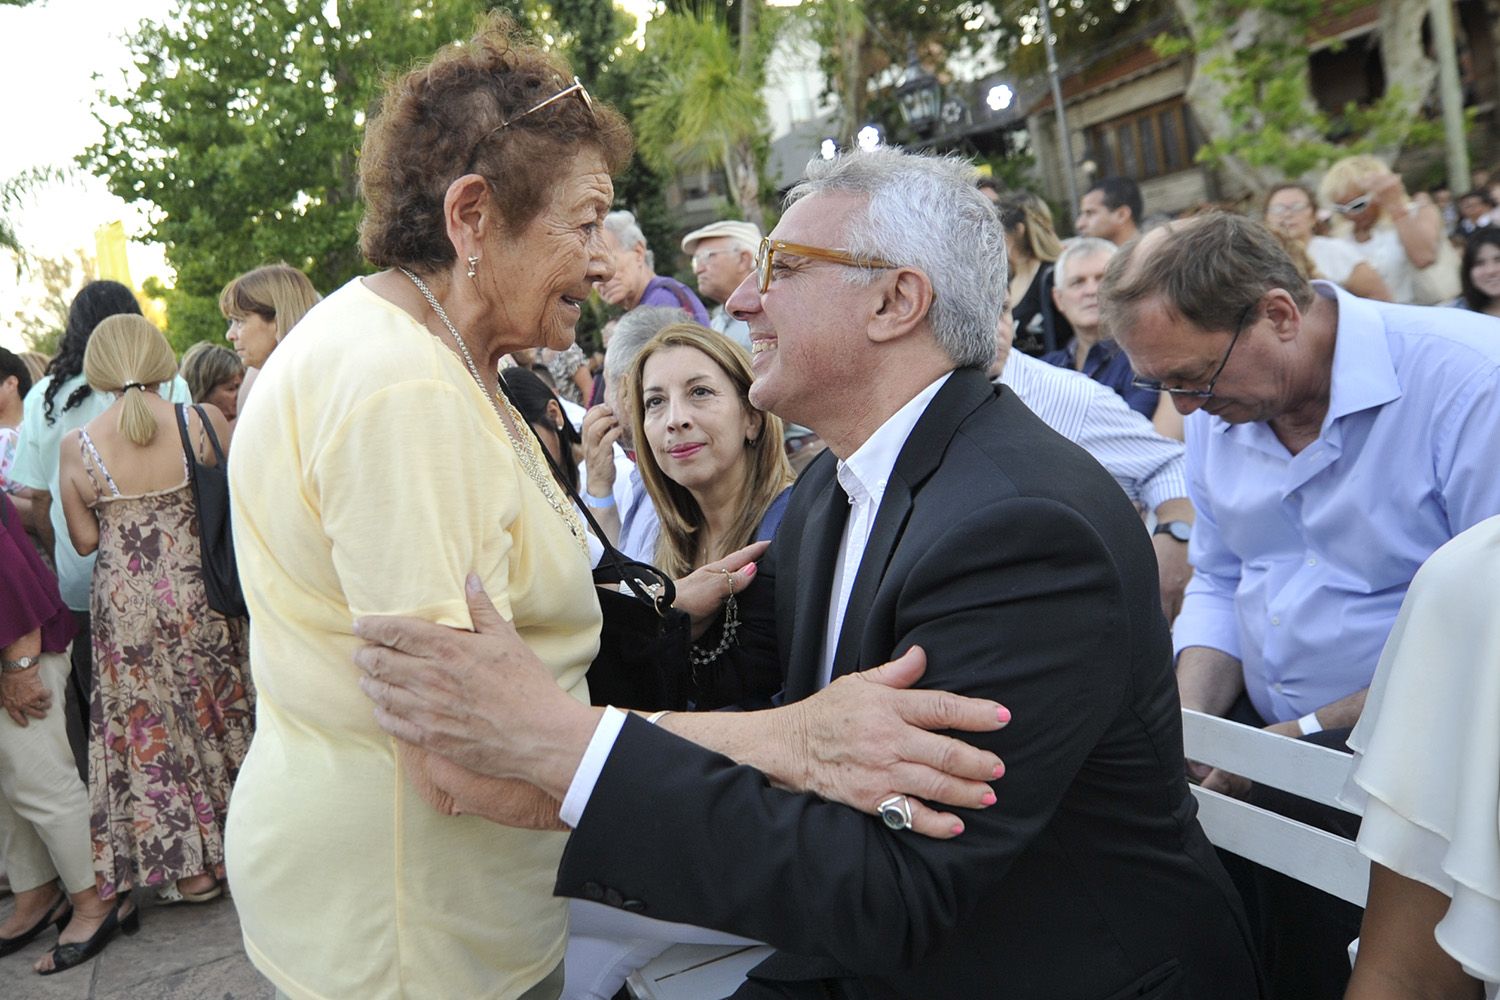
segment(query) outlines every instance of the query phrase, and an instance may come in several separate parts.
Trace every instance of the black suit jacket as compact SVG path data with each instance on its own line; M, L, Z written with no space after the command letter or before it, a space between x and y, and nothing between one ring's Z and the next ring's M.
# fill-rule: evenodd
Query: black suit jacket
M1007 761L996 806L963 814L967 831L949 842L889 831L870 815L769 787L761 775L633 718L626 723L565 854L556 887L561 894L604 900L650 916L717 927L765 940L783 949L754 974L783 981L855 976L839 988L853 996L1064 1000L1146 996L1231 1000L1260 994L1240 904L1199 825L1184 775L1179 707L1152 548L1134 508L1099 465L977 371L960 369L939 391L902 449L878 512L852 591L835 657L834 674L883 663L915 643L928 653L923 686L994 699L1010 707L1014 721L997 733L964 735ZM775 625L790 701L815 691L835 560L847 508L830 456L809 466L798 485L756 586L774 587Z

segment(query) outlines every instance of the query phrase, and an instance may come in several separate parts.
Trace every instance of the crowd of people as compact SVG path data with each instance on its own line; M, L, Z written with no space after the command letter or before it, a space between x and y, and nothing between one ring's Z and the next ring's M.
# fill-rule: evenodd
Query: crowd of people
M360 248L374 270L321 297L298 268L274 263L228 280L219 301L232 349L203 342L178 358L123 285L94 281L77 293L55 358L0 357L0 850L15 902L0 928L0 957L58 929L37 973L76 967L143 923L140 903L203 905L232 892L249 958L285 997L615 998L629 974L674 943L769 943L777 949L735 997L1493 998L1500 987L1500 687L1492 606L1500 502L1500 237L1485 190L1461 198L1453 217L1376 158L1348 157L1313 184L1273 187L1253 216L1213 210L1151 221L1133 180L1106 177L1085 191L1066 239L1044 199L979 176L966 161L880 148L812 162L773 229L722 219L681 237L696 287L662 272L634 215L614 206L613 179L633 154L628 122L497 14L471 39L394 78L364 130ZM1191 781L1356 839L1373 864L1365 912L1215 851L1196 821ZM1365 823L1182 759L1181 706L1353 754L1348 795ZM226 466L243 616L213 599L202 475ZM589 701L623 635L635 635L672 698L626 710ZM612 310L597 367L574 342L585 300L597 294ZM634 584L636 617L615 619Z

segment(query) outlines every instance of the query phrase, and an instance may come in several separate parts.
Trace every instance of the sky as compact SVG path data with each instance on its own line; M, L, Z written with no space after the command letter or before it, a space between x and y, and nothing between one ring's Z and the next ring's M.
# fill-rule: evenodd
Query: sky
M176 7L175 0L38 0L25 7L0 6L0 158L0 182L38 166L71 167L77 154L103 134L91 112L100 88L119 93L130 60L121 38L143 19L162 19ZM147 227L144 211L111 195L99 179L78 170L70 181L48 185L11 216L23 244L33 255L58 258L81 248L93 257L95 229L119 219L132 241L128 251L132 280L138 288L147 276L171 277L160 247L139 242ZM19 350L23 345L13 314L31 306L37 293L35 280L24 274L18 279L10 259L0 259L0 346ZM639 16L652 5L651 0L624 0L619 5Z
M173 0L40 0L27 7L0 6L0 94L7 95L0 106L0 179L7 179L36 166L71 167L76 154L102 135L90 112L101 84L119 85L122 69L130 63L120 37L145 18L161 18L173 7ZM80 248L93 255L95 228L113 221L122 220L130 237L145 232L144 216L108 192L101 180L80 172L72 181L48 185L11 217L25 246L36 255L55 258ZM36 291L25 274L18 280L9 260L0 261L0 345L14 349L22 345L11 319ZM137 285L148 276L168 273L160 249L133 243L129 251L132 276Z

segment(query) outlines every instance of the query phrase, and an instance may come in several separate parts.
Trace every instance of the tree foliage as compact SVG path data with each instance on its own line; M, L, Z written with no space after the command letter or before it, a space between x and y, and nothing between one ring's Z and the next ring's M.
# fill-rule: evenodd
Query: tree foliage
M1348 104L1340 114L1328 114L1315 102L1309 86L1308 39L1317 18L1328 10L1322 0L1175 0L1189 37L1160 37L1155 44L1163 55L1193 52L1197 64L1188 94L1196 119L1208 138L1199 153L1200 160L1226 168L1254 191L1286 179L1306 176L1343 155L1372 151L1393 157L1406 142L1433 142L1440 134L1437 126L1423 120L1420 112L1435 72L1421 48L1420 27L1426 0L1382 0L1382 57L1386 65L1386 93L1367 106Z
M723 20L713 14L667 14L652 20L647 31L647 49L665 54L640 81L634 120L640 152L646 163L658 172L722 170L732 199L742 217L763 226L765 216L760 202L761 174L764 150L756 147L768 129L765 104L761 95L762 73L752 56L748 72L742 62L742 51Z
M376 99L382 77L470 32L480 8L467 0L425 0L390 3L287 4L270 0L182 0L173 16L160 23L143 23L129 40L139 80L121 96L101 95L104 138L81 155L82 164L104 177L112 191L128 201L144 200L155 207L150 237L162 243L178 278L168 297L170 325L191 331L192 339L205 339L223 329L216 305L219 289L236 274L279 259L306 270L319 290L329 291L363 270L355 236L360 209L356 198L356 160L361 126Z

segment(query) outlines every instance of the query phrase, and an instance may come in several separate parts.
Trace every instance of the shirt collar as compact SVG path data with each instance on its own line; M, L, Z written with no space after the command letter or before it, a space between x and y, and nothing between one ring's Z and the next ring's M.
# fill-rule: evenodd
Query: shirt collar
M1315 294L1335 300L1338 313L1328 412L1324 422L1325 428L1338 418L1386 404L1400 397L1401 391L1386 334L1385 322L1377 306L1350 294L1332 283L1320 280L1312 282Z
M838 461L836 474L839 482L852 502L868 498L878 503L883 494L902 447L933 398L951 376L951 370L931 383L886 420L848 459Z

